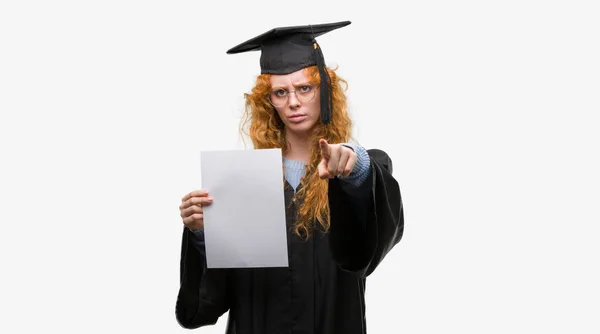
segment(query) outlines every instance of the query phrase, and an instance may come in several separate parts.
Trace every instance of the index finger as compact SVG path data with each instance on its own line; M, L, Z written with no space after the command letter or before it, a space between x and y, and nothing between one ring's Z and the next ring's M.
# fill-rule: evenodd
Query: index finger
M320 142L321 151L323 156L327 158L331 157L330 156L329 144L328 143L325 139L320 139L319 144Z
M204 189L199 189L201 190L195 190L187 194L182 198L182 202L184 202L193 197L203 197L208 196L208 191Z

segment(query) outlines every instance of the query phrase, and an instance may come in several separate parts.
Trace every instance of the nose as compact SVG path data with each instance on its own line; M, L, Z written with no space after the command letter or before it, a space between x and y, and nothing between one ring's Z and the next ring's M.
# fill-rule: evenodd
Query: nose
M288 94L288 101L290 108L295 108L300 106L300 102L297 97L295 92L290 92L290 94Z

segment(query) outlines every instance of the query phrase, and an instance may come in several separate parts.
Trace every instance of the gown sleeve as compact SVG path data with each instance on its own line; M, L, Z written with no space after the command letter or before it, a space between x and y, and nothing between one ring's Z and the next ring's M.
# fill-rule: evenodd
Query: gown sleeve
M176 303L176 318L181 327L192 329L208 325L214 325L220 316L227 312L229 308L228 300L227 277L228 273L226 269L206 269L206 257L198 248L198 236L188 229L184 227L182 243L180 266L180 286Z
M329 189L328 193L330 209L330 221L329 242L333 258L342 270L353 272L362 277L366 277L372 273L390 251L403 237L404 223L403 206L398 182L392 175L392 163L390 157L382 150L373 149L368 151L370 159L370 173L366 180L359 187L354 187L335 178L329 180Z

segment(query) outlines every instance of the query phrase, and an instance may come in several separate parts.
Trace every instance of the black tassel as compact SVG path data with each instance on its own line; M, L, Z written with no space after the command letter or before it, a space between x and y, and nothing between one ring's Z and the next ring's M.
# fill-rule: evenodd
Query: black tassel
M330 123L332 118L332 110L333 108L331 92L331 79L328 73L325 68L325 63L323 54L321 48L315 40L314 45L314 49L317 66L319 71L321 84L320 85L320 97L321 119L324 124Z

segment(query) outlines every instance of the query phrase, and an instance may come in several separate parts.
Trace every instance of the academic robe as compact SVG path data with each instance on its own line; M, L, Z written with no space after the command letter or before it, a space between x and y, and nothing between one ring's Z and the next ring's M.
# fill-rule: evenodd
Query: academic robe
M398 183L392 176L392 164L388 155L380 150L368 150L370 158L370 174L366 181L358 187L352 186L339 179L330 179L328 193L331 216L330 229L326 234L317 229L307 241L292 233L298 203L292 200L294 190L286 181L284 190L288 231L288 246L289 268L277 268L207 269L205 257L193 244L195 235L185 227L183 234L180 267L180 286L176 304L176 319L182 327L190 329L215 324L220 316L229 311L226 334L366 334L365 303L365 291L366 277L374 271L388 253L402 238L404 223L402 202Z

